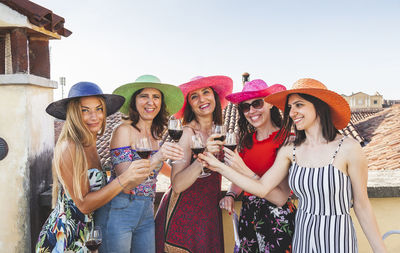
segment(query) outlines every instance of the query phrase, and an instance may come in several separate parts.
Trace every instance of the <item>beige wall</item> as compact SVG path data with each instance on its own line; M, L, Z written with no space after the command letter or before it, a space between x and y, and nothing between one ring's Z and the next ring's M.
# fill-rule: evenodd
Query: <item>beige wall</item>
M374 198L370 200L377 219L378 224L380 228L382 235L386 232L390 230L400 230L400 198ZM225 211L223 211L224 236L225 248L225 252L229 253L233 252L234 243L232 221L231 216ZM359 252L362 253L372 252L368 242L363 232L362 231L357 219L352 209L352 216L356 231L357 235L359 248ZM391 235L384 241L389 253L395 253L399 252L400 246L400 235ZM235 208L237 213L240 214L241 202L235 202Z
M19 82L12 84L7 84L5 80L10 81L14 80L10 75L4 78L4 75L0 77L0 136L8 142L9 152L5 159L0 161L0 169L1 173L0 182L0 252L31 252L31 239L35 240L38 238L31 238L30 233L30 197L31 193L30 184L30 170L32 161L53 149L54 138L53 121L51 117L47 116L44 110L48 103L53 100L53 91L52 87L46 87L38 85L22 84ZM39 83L46 83L44 77ZM20 78L21 75L14 75ZM24 75L26 78L30 75Z

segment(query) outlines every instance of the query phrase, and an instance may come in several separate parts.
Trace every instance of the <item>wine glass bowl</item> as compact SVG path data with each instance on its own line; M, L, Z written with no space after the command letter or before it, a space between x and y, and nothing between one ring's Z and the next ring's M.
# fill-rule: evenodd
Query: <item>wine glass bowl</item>
M212 129L212 133L214 134L218 134L222 135L219 137L213 139L216 140L224 141L226 137L226 129L224 125L214 125Z
M191 145L191 149L193 153L193 154L197 155L204 152L205 150L205 145L203 141L201 136L198 134L196 134L192 136ZM205 172L204 167L203 167L200 176L199 174L199 178L207 177L207 176L211 175L211 173Z
M183 128L181 120L176 118L172 116L169 120L168 123L168 133L172 141L170 142L175 142L175 143L179 142L180 139L183 133ZM175 163L178 161L173 161L170 163ZM184 160L179 160L180 162L184 162ZM171 161L169 158L167 162L169 162Z
M96 252L97 250L100 246L102 242L102 235L101 228L98 226L96 226L92 228L87 235L86 241L85 242L85 246L92 252Z
M237 145L237 137L235 133L233 132L228 132L226 135L226 139L224 145L224 147L226 147L233 151L234 151Z
M149 159L153 149L152 150L152 145L150 139L147 137L141 137L136 141L135 146L136 152L142 160L143 159ZM151 177L154 175L154 171L153 170L150 174L150 178ZM149 177L148 179L150 179Z

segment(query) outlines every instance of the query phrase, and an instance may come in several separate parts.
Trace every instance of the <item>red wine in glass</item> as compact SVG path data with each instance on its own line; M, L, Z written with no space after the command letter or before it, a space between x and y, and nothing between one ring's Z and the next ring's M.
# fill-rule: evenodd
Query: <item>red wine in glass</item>
M183 130L172 129L168 129L168 132L170 136L173 140L174 142L178 142L180 139L183 133Z
M228 148L233 151L234 151L237 145L235 144L224 144L224 147Z
M152 151L150 150L138 150L136 151L139 156L143 159L149 159L150 155Z
M94 239L96 240L89 240L85 242L85 246L91 251L94 251L98 249L102 242L102 240L98 240Z
M221 135L220 137L214 138L214 140L224 141L226 137L225 135Z
M205 147L195 147L197 148L192 148L192 152L196 155L197 155L204 152L205 151Z

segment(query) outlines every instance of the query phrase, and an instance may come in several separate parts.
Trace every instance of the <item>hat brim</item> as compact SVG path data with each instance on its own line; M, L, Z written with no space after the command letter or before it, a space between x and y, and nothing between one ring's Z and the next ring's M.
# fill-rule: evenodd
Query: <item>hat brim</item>
M275 84L263 90L252 91L248 91L233 93L229 95L226 96L226 99L232 103L237 104L238 104L244 101L255 98L265 97L278 92L286 90L286 87L282 85L278 84Z
M127 115L129 114L129 106L132 95L137 91L144 88L154 88L158 90L163 93L165 103L167 112L171 115L179 111L183 104L184 98L183 94L179 87L169 84L158 83L144 82L136 82L134 83L129 83L121 86L114 90L113 94L121 95L125 98L125 102L120 109L120 113L121 112Z
M294 89L283 91L267 96L264 100L268 103L272 104L276 106L284 112L286 99L288 95L298 93L307 94L318 98L328 104L330 108L332 121L336 129L340 130L346 127L350 121L351 115L351 111L348 103L342 96L335 92L326 89L308 88L302 88L298 89Z
M75 97L62 99L57 101L53 102L47 106L46 111L49 114L54 117L58 119L64 120L66 119L66 115L68 102L72 100L73 99L78 99L84 97L96 96L104 98L105 103L106 107L107 116L111 115L118 111L118 110L123 104L125 100L125 98L121 96L117 95L109 94L102 94L100 95L79 96Z
M175 115L176 118L182 118L185 109L187 105L187 101L186 97L190 92L201 88L210 87L217 93L220 99L221 106L223 110L227 106L228 102L225 97L232 92L233 87L233 83L232 79L226 76L208 76L210 77L205 77L185 83L179 86L183 93L184 97L184 102L182 107Z

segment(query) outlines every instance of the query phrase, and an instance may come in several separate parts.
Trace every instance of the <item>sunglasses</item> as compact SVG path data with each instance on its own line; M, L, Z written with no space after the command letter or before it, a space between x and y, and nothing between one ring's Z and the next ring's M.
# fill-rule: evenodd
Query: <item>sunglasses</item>
M250 109L251 105L254 109L260 109L262 108L264 104L264 100L262 99L258 99L256 100L255 100L251 103L240 103L238 107L243 113L247 113Z

